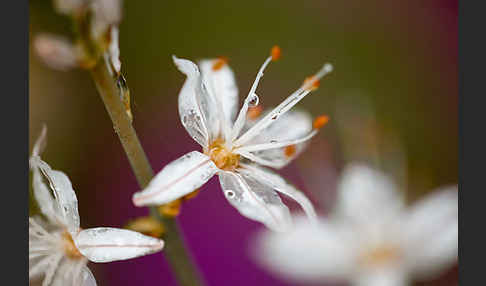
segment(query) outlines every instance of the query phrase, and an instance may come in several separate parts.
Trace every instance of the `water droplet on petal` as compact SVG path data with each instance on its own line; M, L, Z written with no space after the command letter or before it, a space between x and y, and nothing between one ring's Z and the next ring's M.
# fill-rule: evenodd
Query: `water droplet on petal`
M225 193L227 197L231 199L232 198L236 195L235 194L232 190L227 190Z
M257 106L259 102L259 97L255 94L253 94L250 98L249 102L249 106L252 107Z

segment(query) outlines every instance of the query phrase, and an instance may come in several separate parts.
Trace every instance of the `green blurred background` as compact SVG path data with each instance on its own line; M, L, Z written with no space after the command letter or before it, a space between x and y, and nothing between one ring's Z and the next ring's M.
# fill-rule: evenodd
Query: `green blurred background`
M124 16L120 28L120 47L123 72L131 91L134 125L146 147L151 148L149 136L158 136L176 148L178 141L165 134L153 134L168 126L182 129L177 112L177 96L185 77L172 65L171 54L194 60L207 57L226 56L235 73L241 97L248 91L260 66L274 44L282 48L282 59L270 65L257 91L264 107L276 105L300 85L304 78L317 71L324 62L332 62L335 71L323 80L319 89L297 105L316 116L325 113L332 119L308 150L296 162L303 171L301 176L317 200L325 201L317 188L322 175L335 170L336 175L346 162L358 159L376 162L399 178L411 201L440 185L458 182L457 1L387 1L383 0L321 1L314 0L284 1L142 1L129 0L124 2ZM87 72L82 70L63 72L51 70L40 62L31 45L29 67L29 119L30 149L44 122L48 127L48 146L43 157L54 167L69 174L81 203L102 190L96 187L108 177L102 172L93 172L93 165L106 165L106 171L128 166L102 103ZM40 31L70 35L69 21L54 12L50 0L30 0L30 42ZM84 225L97 225L95 215L87 214ZM90 206L80 203L80 213L89 213ZM183 154L175 151L173 159Z
M341 98L352 98L346 103L359 112L364 101L373 111L375 120L386 133L391 132L398 138L406 153L408 190L419 193L441 184L457 182L458 154L457 101L457 1L300 1L124 1L124 20L120 26L120 43L122 67L132 94L132 106L135 117L134 126L140 130L146 126L178 124L176 98L184 78L176 69L170 59L172 54L194 60L206 57L227 56L236 75L241 97L249 88L259 67L274 44L281 45L283 58L269 67L258 91L265 106L275 105L299 86L303 79L316 71L326 61L334 63L335 71L323 81L319 90L299 103L299 107L308 110L315 116L322 113L330 114L331 122L321 136L331 142L334 165L339 166L347 158L343 151L346 144L336 122L336 110ZM112 131L111 124L88 73L81 70L62 72L51 70L40 62L31 48L29 71L29 119L30 147L44 122L49 126L49 144L45 155L51 164L62 167L69 174L78 173L88 177L92 156L102 153L101 146L116 146L117 140ZM68 19L54 13L50 0L31 0L30 5L30 39L41 31L69 35ZM369 133L360 126L348 127L348 132L357 136ZM166 121L152 122L162 113L167 113ZM352 149L362 148L361 142L353 141ZM312 158L312 154L304 154L302 160ZM82 176L72 180L83 180Z

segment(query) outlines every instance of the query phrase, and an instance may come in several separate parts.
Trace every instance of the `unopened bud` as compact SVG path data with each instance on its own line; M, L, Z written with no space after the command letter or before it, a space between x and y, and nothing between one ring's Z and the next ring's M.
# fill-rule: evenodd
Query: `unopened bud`
M77 66L79 57L79 50L72 44L66 39L62 37L50 35L38 35L34 40L33 44L36 52L41 60L47 65L52 68L60 70L68 70Z

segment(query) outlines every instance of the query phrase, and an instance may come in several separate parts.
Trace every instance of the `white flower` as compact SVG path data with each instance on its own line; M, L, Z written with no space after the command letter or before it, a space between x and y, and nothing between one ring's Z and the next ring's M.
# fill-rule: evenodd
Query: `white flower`
M232 70L228 66L225 59L202 60L198 66L190 61L173 57L176 66L187 78L179 94L179 112L182 123L191 137L202 146L203 152L193 151L170 163L158 173L144 190L133 195L133 201L136 206L165 204L188 194L208 181L213 175L218 174L221 185L226 198L242 215L262 223L274 230L285 230L291 223L290 211L282 202L275 190L292 198L298 202L310 218L314 219L316 216L312 205L305 195L287 183L278 175L263 166L278 168L285 166L301 152L309 139L316 134L318 129L327 122L327 117L321 115L313 124L307 113L289 110L306 95L317 87L321 78L332 70L332 66L328 63L315 75L304 82L304 84L279 105L267 113L260 119L247 121L247 111L258 104L259 99L255 92L259 81L263 75L263 71L268 64L279 57L280 51L276 45L259 71L255 81L240 110L237 115L238 92Z
M457 260L458 242L458 213L457 186L445 187L427 196L410 207L405 207L401 194L397 192L394 184L382 174L365 166L353 165L345 170L339 189L337 205L330 218L320 220L319 224L310 225L305 220L295 224L295 229L283 235L267 232L262 233L258 241L257 255L262 264L286 277L305 281L348 280L354 285L380 286L407 285L411 278L430 278L454 264Z
M46 131L45 126L40 137L35 144L30 162L33 173L33 191L42 213L46 217L46 221L38 217L29 217L29 280L43 277L43 285L82 285L89 286L96 285L96 281L86 265L88 261L99 262L107 262L132 258L156 252L163 248L163 241L133 231L115 228L104 227L81 229L76 196L69 179L63 172L51 169L39 156L41 150L45 144ZM47 179L48 185L43 181Z

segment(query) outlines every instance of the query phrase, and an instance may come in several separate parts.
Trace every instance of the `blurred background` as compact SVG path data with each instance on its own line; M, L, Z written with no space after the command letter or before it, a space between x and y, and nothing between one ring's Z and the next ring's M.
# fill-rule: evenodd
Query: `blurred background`
M313 0L287 1L125 1L120 33L122 71L130 88L135 127L155 171L182 155L199 147L186 133L180 122L177 109L177 96L185 78L172 63L171 54L194 60L210 57L227 56L235 74L241 98L247 93L259 68L274 44L282 48L282 58L268 67L257 92L264 107L275 106L299 86L304 78L314 73L326 62L334 64L334 72L322 80L320 88L298 104L298 108L307 110L315 116L325 113L332 119L299 158L280 172L291 182L309 195L321 214L326 214L333 203L336 182L344 164L358 160L377 165L396 178L411 203L438 186L458 183L457 1L441 0L419 1L354 0L342 1ZM103 226L121 227L129 220L148 213L147 208L136 208L131 201L132 194L138 190L136 181L88 72L81 70L63 72L51 70L40 62L31 45L29 71L29 120L30 149L44 122L48 127L48 145L43 157L53 168L62 170L68 174L77 193L82 227ZM208 285L296 285L264 271L249 257L249 241L262 226L243 217L224 200L217 178L212 178L196 198L185 203L179 219L190 249ZM176 285L161 254L107 264L90 264L99 285ZM69 20L55 13L50 0L30 0L30 44L37 34L44 32L70 35ZM416 285L457 285L457 266L433 281L418 281ZM286 200L293 209L300 211L291 201ZM30 213L36 212L31 201Z

